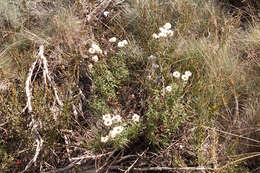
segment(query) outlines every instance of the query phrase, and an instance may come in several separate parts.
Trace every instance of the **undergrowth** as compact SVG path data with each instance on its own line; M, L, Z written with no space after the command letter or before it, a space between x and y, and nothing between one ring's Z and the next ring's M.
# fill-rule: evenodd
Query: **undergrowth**
M179 172L184 171L234 172L253 172L259 170L259 110L259 80L260 68L259 57L260 25L257 17L252 14L250 22L243 24L239 10L230 12L215 2L199 0L167 1L152 0L134 1L55 1L11 1L0 2L0 30L1 39L0 66L1 70L0 115L0 168L1 172L47 172L54 171L61 172L72 171L77 172L92 169L99 172L124 171L140 172L159 171Z

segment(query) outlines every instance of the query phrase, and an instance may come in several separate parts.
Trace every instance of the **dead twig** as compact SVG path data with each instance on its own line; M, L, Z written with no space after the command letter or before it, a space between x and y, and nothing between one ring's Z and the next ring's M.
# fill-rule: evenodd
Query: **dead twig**
M196 167L185 167L181 168L165 167L151 167L147 168L132 168L133 171L141 171L139 172L148 171L172 171L176 170L191 171L215 171L218 169L212 168ZM111 166L110 169L113 170L118 170L127 169L127 167L119 166Z
M137 158L125 172L126 173L128 173L133 167L140 158ZM145 150L140 156L140 157L144 155L143 154L148 150Z
M224 134L226 134L232 136L237 137L248 140L253 142L260 143L260 141L252 139L253 138L250 138L240 135L232 133L226 132L221 130L210 128L212 127L202 126L203 127L207 129L214 130L215 130Z

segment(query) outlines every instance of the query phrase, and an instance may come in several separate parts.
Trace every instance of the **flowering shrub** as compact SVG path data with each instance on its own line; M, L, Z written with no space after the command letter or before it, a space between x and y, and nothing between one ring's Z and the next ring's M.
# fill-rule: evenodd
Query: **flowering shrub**
M102 116L103 122L106 127L105 130L106 134L105 136L101 136L100 140L102 143L113 142L119 141L123 139L125 143L121 143L119 147L122 147L122 145L125 145L128 140L129 136L128 137L127 133L123 133L124 130L127 131L129 127L130 128L137 128L136 123L138 123L140 120L140 116L137 114L133 114L132 119L128 120L122 120L122 117L118 114L114 115L108 114L106 114ZM120 138L116 138L119 137L120 135ZM134 134L137 135L139 134ZM121 134L122 133L124 134ZM117 141L114 141L115 140Z

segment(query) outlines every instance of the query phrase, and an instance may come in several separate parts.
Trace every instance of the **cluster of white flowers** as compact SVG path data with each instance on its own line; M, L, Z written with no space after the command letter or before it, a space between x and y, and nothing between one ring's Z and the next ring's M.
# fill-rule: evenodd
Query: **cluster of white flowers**
M97 62L98 62L99 59L97 55L95 55L92 57L92 61Z
M121 40L123 41L119 41L117 45L119 48L125 47L128 43L128 41L126 40ZM117 38L115 37L111 37L108 41L111 43L115 43L117 40Z
M157 34L155 33L151 36L155 39L159 39L157 38L163 37L165 38L169 36L169 37L173 36L174 33L171 29L171 25L170 23L166 23L164 26L159 28L160 32L160 33Z
M122 117L118 114L114 115L108 114L106 114L102 116L103 122L104 120L104 125L110 127L111 127L113 123L118 123L122 122ZM108 142L109 139L113 139L118 135L124 130L124 127L117 124L118 126L113 127L113 129L108 132L110 133L106 136L102 136L101 138L101 142L104 143ZM135 122L139 122L140 118L141 117L137 114L133 114L132 119Z
M190 71L185 71L185 72L182 76L180 72L176 71L175 72L174 71L172 75L174 75L172 76L178 79L181 77L182 80L184 81L188 81L189 80L189 76L190 78L192 74Z
M102 54L103 51L101 49L97 44L93 43L89 49L88 52L91 54ZM93 60L91 61L98 62L99 59L97 55L94 55L91 59Z
M118 42L118 47L123 48L121 47L125 47L128 43L127 40L123 40L123 41Z
M99 53L97 54L102 54L102 50L101 49L97 44L94 43L90 46L92 47L88 49L90 50L88 50L90 54L94 54Z
M106 114L102 116L104 123L104 125L109 127L112 126L113 123L118 123L122 121L122 119L120 115L119 114L113 115L110 114ZM106 137L101 137L101 142L105 143L106 142L111 138L112 139L116 137L116 135L120 134L123 130L124 129L123 126L115 126L111 131L110 129L109 135L105 136Z
M111 131L110 129L109 136L112 140L114 138L124 130L124 127L122 126L118 126L114 127Z

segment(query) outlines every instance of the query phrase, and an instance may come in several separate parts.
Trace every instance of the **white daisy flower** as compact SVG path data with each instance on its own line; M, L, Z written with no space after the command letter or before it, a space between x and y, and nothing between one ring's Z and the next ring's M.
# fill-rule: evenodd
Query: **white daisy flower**
M106 11L103 12L105 13L103 13L106 18L108 16L110 12Z
M117 134L116 131L112 130L110 130L109 135L109 137L113 139L114 138L115 138Z
M180 78L180 74L181 76L180 72L176 71L174 72L173 73L173 77L178 78Z
M159 29L161 33L163 33L167 34L168 30L163 27L160 27Z
M97 55L96 55L92 57L92 59L94 62L98 62L99 59Z
M159 35L155 33L152 35L152 38L157 39L159 38Z
M187 81L189 78L189 76L188 76L184 74L184 75L181 76L181 77L183 81Z
M127 45L128 44L127 40L124 40L122 41L124 45Z
M169 23L167 23L162 27L167 30L171 29L171 24Z
M112 124L112 119L105 119L104 121L104 125L107 126L111 126Z
M114 131L118 134L119 134L123 131L124 127L122 126L117 126L113 128L113 132Z
M118 41L118 47L121 48L125 46L125 44L124 43L120 41L119 43Z
M168 86L164 89L169 93L172 91L172 86Z
M107 114L103 115L103 120L110 119L111 119L111 114Z
M169 35L171 38L174 34L174 32L172 30L168 30L167 35Z
M123 130L124 129L123 126L116 126L118 127L114 127L113 130L112 129L109 133L109 135L112 139L116 137L116 135L120 134Z
M91 62L88 66L88 67L90 71L93 67L93 64Z
M135 122L139 122L140 116L138 114L134 114L132 117L132 120Z
M113 37L109 39L109 42L113 43L117 41L117 38L115 37Z
M123 121L122 120L121 116L117 114L118 115L113 116L112 121L116 123L119 122Z
M92 46L91 47L95 49L96 52L102 54L102 50L100 48L97 44L92 44Z
M193 74L189 71L185 71L184 75L187 75L189 77Z
M157 35L160 37L167 37L167 34L163 32L161 32Z
M95 49L91 47L92 48L89 48L88 52L91 54L95 54L96 52L96 50Z
M101 141L102 143L106 143L109 139L109 136L104 136L106 137L101 137Z

